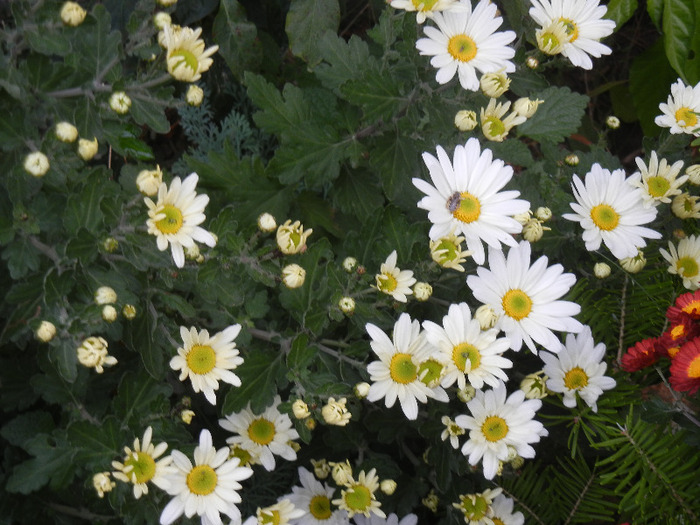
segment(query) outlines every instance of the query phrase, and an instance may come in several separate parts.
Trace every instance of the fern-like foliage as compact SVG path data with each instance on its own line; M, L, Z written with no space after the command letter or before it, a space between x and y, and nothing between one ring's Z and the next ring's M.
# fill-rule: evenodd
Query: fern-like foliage
M686 444L684 431L672 432L666 427L661 427L647 422L635 416L630 409L623 426L617 425L608 427L608 438L595 446L602 450L607 450L612 453L597 463L597 468L606 469L601 476L602 484L613 486L614 493L620 497L619 509L621 514L637 523L653 524L696 523L700 522L700 484L697 473L700 462L696 449Z
M548 525L557 522L555 508L551 505L551 501L543 496L549 489L551 481L551 466L543 466L539 461L526 464L517 476L511 477L505 477L500 481L500 485L503 490L503 494L513 499L515 503L515 508L523 513L525 517L525 523L531 524Z

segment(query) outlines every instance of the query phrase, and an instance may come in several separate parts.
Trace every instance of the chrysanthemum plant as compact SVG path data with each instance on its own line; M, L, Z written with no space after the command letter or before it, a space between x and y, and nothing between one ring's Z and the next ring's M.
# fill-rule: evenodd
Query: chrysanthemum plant
M698 471L700 359L700 244L698 237L700 167L693 142L700 134L700 54L692 1L583 0L379 1L300 0L260 2L173 0L88 1L20 0L0 4L0 290L0 509L0 523L225 523L355 524L694 523L700 521Z

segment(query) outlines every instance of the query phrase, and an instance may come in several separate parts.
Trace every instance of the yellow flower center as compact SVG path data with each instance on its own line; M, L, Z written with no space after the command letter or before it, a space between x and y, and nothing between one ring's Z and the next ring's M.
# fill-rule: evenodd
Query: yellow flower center
M509 428L505 420L498 416L488 416L482 425L481 430L486 440L490 442L496 442L504 438L508 433Z
M392 357L389 368L390 368L390 375L393 381L402 384L407 384L416 380L417 376L417 366L413 363L411 355L406 353L397 353Z
M276 510L269 510L262 512L261 518L263 524L279 525L281 520L279 512Z
M438 0L412 0L412 3L416 10L421 11L431 11Z
M683 121L685 126L695 126L698 122L697 118L697 114L688 107L680 107L675 113L675 118L678 122Z
M270 421L262 417L252 421L248 428L248 435L253 442L259 445L268 445L274 439L276 432L275 425Z
M532 309L532 301L526 293L519 289L510 289L504 296L502 300L502 306L506 315L518 321L528 316Z
M700 356L696 356L691 362L688 368L688 373L687 373L689 378L696 378L700 377Z
M357 513L362 513L371 506L372 498L372 494L368 488L362 485L355 485L345 492L344 500L348 508Z
M606 204L599 204L591 209L590 215L595 225L600 229L606 231L610 231L614 229L618 226L620 216L612 207Z
M213 492L217 485L218 477L213 468L208 465L197 465L187 474L186 483L190 491L191 492L197 495L205 496Z
M464 34L459 34L450 38L448 45L448 52L457 60L461 62L468 62L476 56L477 52L477 47L475 42L468 36Z
M179 59L175 63L173 70L178 68L184 65L189 68L194 72L197 72L199 63L197 58L191 51L184 49L177 49L170 54L170 58L175 57Z
M682 311L685 313L692 314L696 314L700 312L700 300L695 300L682 307Z
M174 206L166 203L160 213L166 214L164 218L156 222L156 227L164 234L173 234L178 232L182 226L183 222L183 218L181 210Z
M252 459L252 455L248 451L243 448L238 446L233 446L229 455L230 458L238 458L240 462L239 464L242 466L248 465Z
M473 500L470 498L462 498L462 503L461 508L468 524L473 521L478 522L484 518L491 507L483 496L476 496Z
M467 192L460 193L460 199L459 206L452 212L453 216L458 220L465 223L471 223L479 219L481 209L480 202L476 197Z
M127 459L124 464L125 467L132 467L129 477L131 477L133 482L139 484L148 482L153 478L156 472L156 465L152 456L144 452L136 452Z
M432 387L436 386L442 374L443 366L441 363L433 359L428 359L419 365L417 375L426 386Z
M585 371L579 367L575 367L566 372L564 379L564 383L567 388L571 390L577 390L585 387L588 383L589 378Z
M503 121L497 117L492 116L485 119L483 126L484 131L488 138L500 137L502 135L507 131L505 125Z
M388 274L381 274L377 276L377 286L379 290L385 293L389 294L394 291L397 287L397 282L396 278L392 275Z
M647 181L648 192L650 196L657 198L663 197L669 191L670 187L670 182L665 177L659 176L652 176Z
M468 372L477 368L480 364L480 351L475 347L468 343L461 343L453 347L452 356L453 361L457 368L463 372ZM467 369L467 361L471 362L468 371Z
M700 269L697 261L694 257L687 256L680 258L677 262L677 270L681 276L689 278L697 275Z
M578 38L579 34L578 28L576 24L572 20L565 18L560 18L559 21L563 24L564 30L569 39L569 42L573 42Z
M442 262L448 262L457 259L457 252L458 246L454 242L447 240L442 240L437 247L435 251L446 250L438 256Z
M328 497L324 495L317 495L312 497L309 504L309 511L313 517L319 520L328 520L332 514L330 506L330 501Z
M188 367L193 374L203 375L208 373L216 366L216 354L212 347L207 345L193 345L186 356L186 360Z

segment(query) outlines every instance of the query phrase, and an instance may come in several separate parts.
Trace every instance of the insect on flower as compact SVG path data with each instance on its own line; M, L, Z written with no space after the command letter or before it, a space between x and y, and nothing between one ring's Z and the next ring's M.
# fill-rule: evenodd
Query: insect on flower
M461 195L459 192L455 192L448 198L446 204L446 208L451 212L449 213L454 213L459 207L461 203Z

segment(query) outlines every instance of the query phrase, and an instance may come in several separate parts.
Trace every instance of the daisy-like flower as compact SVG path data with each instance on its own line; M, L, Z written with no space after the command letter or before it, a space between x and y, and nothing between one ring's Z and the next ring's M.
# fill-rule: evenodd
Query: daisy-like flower
M638 342L633 346L628 348L626 353L621 358L621 368L628 372L635 372L652 365L658 361L659 357L659 353L657 348L658 344L658 338L649 338Z
M368 518L364 516L356 515L354 519L356 525L417 525L418 521L418 517L414 514L405 515L400 521L397 515L392 513L385 518L382 518L374 515Z
M366 323L366 330L372 339L370 343L372 350L380 359L369 364L367 369L373 382L366 400L374 402L384 397L386 408L392 407L398 399L404 413L408 419L416 419L418 414L417 402L426 403L429 396L445 403L449 400L442 387L431 388L422 381L419 372L421 364L431 358L431 349L420 329L420 323L416 320L412 321L408 313L403 313L395 324L393 334L393 341L378 327L370 323Z
M197 195L195 191L199 176L193 172L182 182L178 176L174 178L169 188L165 183L161 183L158 192L157 204L147 197L143 199L149 209L147 223L148 233L156 236L158 249L164 251L170 245L173 258L177 268L183 268L185 260L184 248L193 246L195 241L204 243L211 247L216 246L216 241L213 235L199 226L206 218L203 212L210 199L206 194Z
M607 6L599 6L599 0L531 0L532 6L529 11L530 16L546 31L552 31L552 27L558 25L563 26L564 36L557 38L562 54L570 60L573 65L588 70L592 69L592 63L591 56L598 58L611 53L611 49L600 43L600 39L609 36L614 31L615 25L614 21L603 18L607 11Z
M683 280L684 287L690 290L697 290L700 286L700 237L693 235L680 240L677 248L669 241L669 251L662 249L658 250L670 265L667 271L672 274L679 275Z
M700 219L700 203L699 201L700 197L691 195L687 192L683 192L675 197L674 198L671 205L672 212L678 217L682 219Z
M542 424L534 419L535 414L542 404L541 400L525 400L523 390L517 390L506 399L506 388L502 382L498 387L488 391L477 391L476 396L467 405L472 415L458 415L455 420L457 424L469 431L469 440L462 446L462 453L467 456L470 464L475 465L483 459L484 476L489 480L495 476L499 466L499 461L506 461L509 456L509 446L514 448L518 455L524 458L533 458L536 452L530 443L540 442L540 438L549 434Z
M647 246L644 238L657 239L662 236L657 232L641 226L654 220L657 213L655 208L644 207L643 191L630 185L626 180L624 170L620 169L611 172L595 163L585 177L584 183L574 174L572 187L576 203L570 204L575 214L563 214L564 219L579 222L584 229L583 240L588 251L599 250L602 241L617 259L637 256L638 249Z
M152 435L152 427L148 426L141 441L137 437L133 443L133 449L124 446L125 457L123 462L112 461L112 467L117 470L112 473L115 479L128 483L133 483L133 495L137 500L144 494L148 494L148 487L147 483L151 482L163 490L168 490L170 484L168 477L175 472L174 467L170 466L172 460L170 456L166 456L158 460L168 448L167 443L162 442L156 446L151 443Z
M376 275L376 286L372 285L381 292L392 296L396 301L403 302L407 302L407 295L412 295L413 291L411 287L416 283L412 270L401 270L396 266L397 260L397 253L395 249L380 266L380 273Z
M576 407L576 393L597 413L597 400L604 390L615 388L616 382L613 378L604 375L607 365L603 360L605 353L605 346L602 342L595 345L590 327L585 326L578 336L567 334L565 346L557 355L544 352L540 356L544 363L544 373L549 376L547 386L551 391L563 394L563 402L566 407L572 408Z
M559 264L547 266L548 258L543 255L530 266L531 244L523 240L519 245L510 249L507 257L499 250L489 248L489 260L490 270L483 267L477 268L477 275L472 275L467 278L467 283L475 298L484 304L492 305L499 318L494 328L504 331L514 351L520 351L523 341L532 352L536 353L535 342L552 352L558 352L563 345L551 330L578 333L584 326L572 317L580 312L580 306L573 302L557 300L568 292L577 279L573 274L563 272L563 267Z
M302 509L306 513L295 521L295 525L342 525L347 524L347 513L342 510L332 510L331 503L335 489L327 484L323 484L314 477L312 473L303 467L299 467L298 471L301 487L292 487L292 493L287 497L298 509Z
M432 18L438 27L424 27L426 38L421 38L415 44L421 55L432 56L431 65L438 69L435 80L441 84L445 84L458 74L460 83L464 89L475 91L479 90L479 81L477 71L484 73L493 72L503 69L507 74L516 70L511 60L514 56L514 50L508 46L516 37L514 31L496 32L503 20L497 14L497 6L487 0L481 0L472 11L471 0L460 0L454 9L440 13L434 13Z
M187 82L196 82L201 78L201 74L207 71L213 63L212 55L218 51L218 45L212 46L205 50L205 42L199 38L202 32L201 28L194 29L184 26L175 32L169 24L163 28L163 42L167 52L166 58L168 72L177 80Z
M104 366L112 366L118 363L116 358L108 354L108 343L103 337L92 336L84 340L81 345L76 351L78 360L82 365L90 368L94 368L96 372L100 374L104 372Z
M696 338L681 346L680 350L672 360L670 368L670 383L673 389L680 392L687 392L693 395L700 387L700 338Z
M690 314L681 313L667 330L658 338L656 347L658 351L662 356L664 352L673 358L683 344L690 340L700 336L700 326Z
M416 19L417 23L421 24L425 22L426 18L433 18L434 13L447 10L454 6L457 0L391 0L390 6L398 9L402 9L408 12L416 12Z
M375 494L379 487L379 479L374 468L368 472L360 471L357 481L351 478L341 492L341 497L332 501L332 503L348 513L348 517L351 518L357 514L361 514L366 517L370 517L373 514L382 518L386 517L385 513L381 510L381 504L376 498Z
M205 429L200 432L199 444L194 450L194 466L186 455L175 449L172 453L173 465L177 471L169 478L170 484L168 492L173 498L163 509L160 519L160 525L168 525L172 523L184 513L189 519L196 514L200 516L202 525L222 525L221 513L225 514L233 520L240 522L241 514L235 503L241 503L241 498L238 492L242 487L239 482L248 478L253 474L252 469L240 466L238 458L229 459L229 450L227 446L217 450L213 446L210 432Z
M491 518L493 514L492 504L495 497L501 494L502 490L501 488L487 489L481 493L459 495L460 503L453 503L453 507L457 509L463 514L464 522L468 525L491 525L495 522Z
M491 507L493 514L491 518L494 523L500 525L524 525L524 515L520 512L513 513L513 509L514 501L500 493L492 502Z
M445 268L453 269L464 273L465 269L462 265L470 254L472 253L466 250L462 251L462 243L466 239L462 236L458 236L453 233L445 237L440 238L436 240L430 240L429 244L432 258L436 263Z
M489 140L497 142L502 142L507 136L510 130L515 126L521 124L527 120L526 117L514 112L503 118L510 108L512 102L508 101L499 104L495 98L491 98L486 108L481 108L480 113L480 117L483 135Z
M250 406L240 412L230 414L219 420L220 427L235 434L227 439L227 443L240 446L257 458L266 470L271 471L275 469L275 459L273 453L289 461L296 461L296 451L290 446L291 442L299 437L288 415L279 412L278 407L281 402L280 396L275 396L273 404L265 409L263 413L258 415L251 411Z
M276 504L263 508L258 508L256 514L258 524L288 525L298 518L300 518L305 515L305 511L301 509L296 508L290 500L285 498L280 500Z
M500 356L510 347L510 341L506 338L497 338L498 330L494 329L482 331L479 321L472 318L469 306L465 303L450 305L447 315L443 317L442 326L427 320L423 324L429 343L439 351L443 361L449 364L440 385L446 388L457 382L459 389L465 388L467 381L475 388L480 389L485 383L495 387L499 384L499 380L507 381L508 377L503 369L512 367L512 362Z
M486 255L482 241L499 250L502 244L513 246L517 244L512 235L522 232L522 225L511 216L528 211L530 204L526 201L518 199L519 191L500 191L512 178L514 171L501 160L494 158L490 149L481 150L479 142L476 138L470 138L464 146L458 145L455 149L453 165L444 149L438 145L436 158L428 153L423 153L423 160L428 168L433 185L421 179L412 179L413 184L426 195L417 204L419 208L427 210L429 219L433 224L429 233L431 239L436 240L458 233L465 237L468 249L477 264L483 264Z
M683 161L677 161L673 165L669 166L665 158L659 161L656 152L652 150L648 167L644 164L643 159L637 157L635 161L640 171L633 174L628 178L628 183L643 190L642 198L647 206L656 206L661 203L671 203L671 198L681 193L680 187L690 177L686 174L678 178L678 176L683 166Z
M177 349L178 354L169 361L171 369L180 371L179 381L184 381L189 377L194 391L204 393L206 399L212 404L216 404L215 390L219 388L219 381L223 381L237 387L241 385L241 379L231 371L243 363L234 340L240 332L241 326L237 324L229 327L211 337L206 329L198 332L193 326L189 330L185 327L180 327L180 332L183 342L183 346Z
M459 448L459 437L465 434L465 430L454 422L449 416L443 416L441 419L442 424L446 427L441 434L441 440L445 441L449 439L451 446L455 449Z
M694 86L686 86L680 78L675 83L671 85L671 93L668 98L666 103L660 103L659 108L663 113L655 118L655 122L657 126L670 128L671 134L679 134L684 133L696 136L700 136L700 124L698 121L698 115L700 112L700 84Z
M700 291L696 291L680 295L676 300L674 305L670 306L667 310L666 316L671 324L676 324L683 313L687 314L696 319L700 319Z
M279 226L276 233L276 239L279 249L285 254L289 255L299 253L306 249L306 243L309 237L313 233L313 229L305 229L299 220L292 222L289 218L285 223Z

